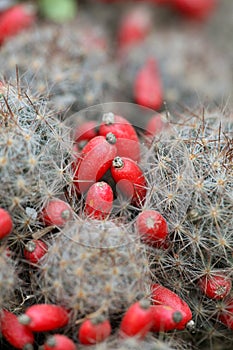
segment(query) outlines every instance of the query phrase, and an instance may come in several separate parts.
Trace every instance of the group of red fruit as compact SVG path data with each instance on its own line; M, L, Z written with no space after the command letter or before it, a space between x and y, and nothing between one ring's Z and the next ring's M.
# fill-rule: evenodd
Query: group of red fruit
M73 184L78 197L84 198L84 206L81 214L86 215L89 219L106 220L111 219L114 197L121 195L127 199L127 205L132 207L138 212L135 220L136 229L144 243L157 248L166 249L166 240L168 236L168 227L165 219L158 211L142 208L147 193L146 184L146 179L139 165L140 157L141 142L136 130L128 120L122 116L109 112L104 114L100 124L93 120L85 122L77 127L74 132L74 158L72 162ZM144 299L133 304L128 308L122 318L119 329L120 338L135 336L142 340L148 332L165 332L173 330L181 330L186 327L193 328L192 314L189 305L172 291L159 284L152 284L151 289L151 302ZM0 315L0 323L2 335L10 344L19 349L30 349L30 344L34 344L35 332L49 332L67 326L70 321L69 311L58 305L52 304L36 304L27 308L23 315L17 316L3 308ZM77 333L77 338L80 344L89 345L103 341L109 337L112 332L111 321L105 315L98 315L93 318L87 318L82 321ZM55 198L46 203L40 214L44 226L62 227L73 218L73 211L68 203L58 198ZM217 300L223 300L229 295L231 288L231 279L220 274L216 275L203 276L198 283L200 290L206 297ZM28 242L25 247L24 256L34 268L39 264L40 259L46 254L48 248L46 243L39 239L35 239ZM45 350L77 349L75 343L65 335L57 333L52 333L41 348ZM144 134L145 141L150 143L153 136L165 127L161 115L156 114L149 121ZM13 229L13 224L10 214L5 210L0 208L0 238L3 239L9 235ZM219 320L233 330L233 302L231 298L219 314Z
M140 1L146 3L151 3L157 5L167 5L169 6L180 13L188 17L196 19L201 19L205 18L212 12L215 7L217 1L215 0L134 0L132 1L138 2ZM110 3L122 2L125 0L100 0L101 2Z

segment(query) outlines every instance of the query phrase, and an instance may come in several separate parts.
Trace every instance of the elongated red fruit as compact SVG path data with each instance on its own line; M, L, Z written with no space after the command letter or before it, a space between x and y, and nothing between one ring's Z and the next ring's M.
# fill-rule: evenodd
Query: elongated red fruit
M123 17L120 22L117 35L119 49L121 50L126 48L134 44L142 42L146 37L149 33L152 27L152 22L151 13L148 9L140 6L132 8L128 13L126 13Z
M43 346L43 350L75 350L77 349L75 343L70 339L66 336L61 334L54 334L48 338Z
M41 218L45 225L48 226L52 225L53 226L63 227L68 221L72 219L73 215L72 210L69 204L66 202L60 199L56 198L54 198L47 203L43 209L41 213Z
M93 218L101 220L107 218L110 213L112 209L113 201L113 192L111 187L105 182L101 181L94 184L89 188L85 201L85 206L84 210L85 214Z
M153 320L153 324L151 330L155 332L165 332L173 330L177 328L183 317L181 312L176 310L173 308L169 306L165 305L153 305L152 308Z
M163 91L162 82L158 66L156 60L150 57L141 68L140 68L135 77L134 84L134 98L136 102L141 105L152 109L157 110L162 106L163 100Z
M119 190L126 198L130 200L131 204L132 204L138 207L142 206L145 199L146 193L146 181L143 173L139 166L132 159L123 157L115 157L112 163L111 169L111 173L113 178L116 183L117 190Z
M142 300L131 305L126 312L122 319L120 326L120 332L123 337L127 337L127 336L131 337L136 336L141 339L143 339L150 330L153 324L153 319L152 308L148 300Z
M152 291L152 300L154 305L166 305L171 307L175 310L180 312L182 316L182 320L181 321L177 323L176 329L183 330L187 324L192 318L192 314L190 309L187 303L176 294L167 288L159 284L153 284L151 289Z
M104 114L99 129L99 135L105 136L109 133L113 133L116 138L117 156L130 158L136 161L140 161L140 144L139 139L135 130L133 126L127 119L122 116L110 112Z
M190 18L197 19L204 19L208 17L212 12L214 9L216 5L216 0L170 0L171 5L177 10L184 15Z
M230 297L223 301L223 305L219 315L219 320L226 326L230 329L233 330L233 297Z
M10 234L13 228L13 224L12 219L9 213L5 209L1 208L0 209L0 239L1 239Z
M27 243L24 250L24 255L26 259L32 263L38 263L41 258L45 255L48 249L48 247L46 243L38 239L39 240L34 239L36 240L32 240Z
M42 332L47 331L54 330L58 328L66 326L68 324L69 318L68 312L62 307L57 305L51 304L35 304L27 309L25 313L19 317L19 322L27 326L31 331L38 332Z
M73 179L75 187L78 193L82 193L86 192L91 185L96 182L100 180L101 178L111 166L112 161L117 153L117 149L115 145L116 139L113 134L109 133L106 137L102 136L98 136L90 140L84 148L82 152L76 168L74 171L74 179Z
M137 230L139 233L142 239L146 244L150 245L160 247L166 238L168 233L168 228L167 223L165 219L158 211L154 210L143 210L138 216L136 220L136 224Z
M230 293L232 285L231 279L228 277L223 275L215 274L217 275L213 275L203 276L203 277L199 279L198 284L199 287L202 292L209 298L215 299L216 300L220 300L224 298Z
M103 341L108 338L111 333L111 326L109 320L100 316L93 319L87 320L83 322L79 329L78 336L80 343L86 345L90 345L98 343Z
M10 37L15 35L24 29L32 25L35 20L35 14L32 10L31 7L25 6L25 4L21 4L20 6L19 4L10 8L3 13L0 18L0 44L1 44L7 39Z
M18 349L30 349L32 350L33 348L32 344L34 343L34 336L32 332L29 328L24 325L21 324L18 319L17 316L10 312L6 310L1 310L0 316L0 320L1 332L4 338L13 346Z

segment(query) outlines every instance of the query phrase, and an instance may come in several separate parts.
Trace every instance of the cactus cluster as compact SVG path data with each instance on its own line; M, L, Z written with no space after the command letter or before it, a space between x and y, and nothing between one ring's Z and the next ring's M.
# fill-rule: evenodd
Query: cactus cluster
M166 251L158 251L154 253L152 271L157 280L183 297L189 304L192 310L195 324L195 336L197 344L201 344L208 340L217 346L217 342L221 335L222 327L218 319L218 314L225 302L213 300L203 295L197 286L200 278L204 276L223 275L232 280L233 263L232 256L233 233L232 229L233 219L232 213L233 209L232 193L233 189L232 134L233 121L230 112L212 111L207 110L203 113L201 110L182 117L174 123L170 138L162 136L154 141L144 162L148 164L147 171L150 191L146 202L146 208L156 208L165 216L169 224L171 245ZM226 340L225 349L232 346L231 333L223 332L222 337ZM226 338L229 342L228 346Z
M7 42L1 49L0 63L2 71L7 79L15 77L15 71L17 66L22 80L32 88L35 92L50 96L50 104L61 110L66 110L66 114L79 110L87 106L102 102L107 99L113 99L116 92L116 70L111 62L111 58L108 46L108 38L100 24L94 24L92 20L84 14L79 13L79 16L72 22L63 24L41 23L30 30L21 34Z
M21 240L32 232L32 227L36 228L38 224L38 214L45 202L52 196L58 196L63 193L63 189L66 183L63 171L64 163L68 153L69 147L66 129L57 116L54 111L48 108L46 99L43 97L34 96L27 90L22 89L18 86L3 82L1 87L0 104L0 175L1 179L0 194L0 206L8 210L11 214L14 224L15 233L14 237L21 235Z

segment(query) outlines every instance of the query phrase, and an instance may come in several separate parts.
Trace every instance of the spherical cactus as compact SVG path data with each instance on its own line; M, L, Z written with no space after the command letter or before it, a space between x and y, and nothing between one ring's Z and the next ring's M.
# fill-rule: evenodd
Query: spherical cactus
M29 90L24 90L17 86L4 82L1 88L0 103L0 175L1 179L0 196L0 205L6 208L11 215L14 226L18 233L26 229L32 225L36 225L38 212L45 201L52 196L61 195L66 182L64 174L64 162L69 150L69 145L66 128L64 126L55 115L53 111L48 109L46 100L42 97L32 96Z
M74 313L83 315L100 310L114 314L122 311L138 298L148 293L150 284L149 267L149 263L146 255L145 246L141 244L136 235L123 225L115 224L110 221L103 221L91 219L81 219L79 218L65 227L51 245L46 255L42 260L36 278L40 288L40 293L50 302L55 302L65 306L67 309L72 309Z
M94 23L91 18L79 11L79 17L65 24L46 23L42 23L29 31L20 34L5 44L1 49L1 53L0 64L4 73L7 78L11 78L15 76L15 67L18 66L20 76L22 76L22 81L33 84L33 91L39 92L50 96L50 103L58 109L67 110L66 114L107 99L112 100L116 91L116 71L110 59L107 36L104 32L104 28L100 23Z

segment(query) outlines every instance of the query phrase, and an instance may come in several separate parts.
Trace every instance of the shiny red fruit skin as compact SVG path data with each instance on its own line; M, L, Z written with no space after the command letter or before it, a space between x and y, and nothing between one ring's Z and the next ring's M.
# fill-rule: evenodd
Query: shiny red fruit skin
M231 291L232 283L230 278L222 275L212 275L208 276L203 276L203 277L199 279L198 284L199 287L202 292L209 298L217 300L220 300L226 297L230 292Z
M113 192L111 187L106 183L102 181L103 182L98 182L92 185L89 189L85 200L85 204L84 211L87 216L97 219L102 220L108 217L112 209L113 203Z
M117 36L118 44L118 48L121 50L131 46L131 45L136 44L142 42L146 38L150 31L152 27L152 20L150 11L148 9L139 7L133 8L127 13L122 17L118 30Z
M26 326L19 323L17 316L6 310L1 310L0 315L0 326L1 332L4 338L13 346L17 349L24 349L24 347L28 344L33 344L34 342L34 336L31 330L26 327Z
M0 239L1 239L10 234L13 228L13 224L12 219L9 213L5 209L1 208L0 209Z
M55 334L50 337L47 340L43 346L43 350L75 350L77 349L75 343L70 339L66 336L61 334Z
M27 260L32 263L38 263L41 258L45 255L48 249L48 247L46 243L38 239L39 240L33 240L28 242L24 250L24 256L26 259Z
M137 336L139 339L143 339L150 330L153 324L153 320L152 307L148 305L147 304L145 308L141 303L142 302L136 302L129 307L122 319L120 326L120 332L121 336L126 337L130 337Z
M51 304L35 304L28 308L23 316L19 316L19 321L25 324L27 323L27 327L34 332L42 332L54 330L63 327L67 325L69 321L69 316L67 311L62 307L57 305ZM29 322L25 321L21 319L26 316Z
M139 207L141 207L144 202L146 194L146 180L142 171L135 161L129 158L121 157L116 157L114 160L117 158L121 159L124 165L120 168L115 167L112 163L111 169L111 173L113 178L116 183L117 188L122 192L124 196L130 199L132 205Z
M160 305L158 304L166 305L171 307L177 311L180 311L183 317L181 321L177 324L176 329L177 329L181 330L185 328L186 324L192 319L192 314L190 309L187 303L178 296L178 295L167 288L159 284L152 284L152 289L151 287L152 293L152 297L153 305Z
M233 330L233 297L230 297L223 301L224 305L224 307L221 311L218 319L226 326L230 329Z
M97 136L89 141L82 151L80 159L76 163L76 168L74 171L74 177L73 179L75 188L78 193L85 193L92 184L100 180L102 177L111 166L112 161L117 153L117 149L115 144L111 144L102 136Z
M158 111L161 107L163 102L163 91L162 82L158 66L156 60L150 57L139 70L136 74L134 81L134 96L135 102L141 105Z
M86 345L90 345L98 343L103 341L109 337L111 333L111 326L109 320L106 320L95 323L91 320L87 320L82 323L82 324L79 329L78 336L80 343Z
M106 136L109 132L113 133L116 137L117 156L130 158L137 162L140 160L140 144L139 139L135 130L132 124L125 118L119 115L114 115L113 119L115 119L113 123L108 124L104 122L101 123L99 129L99 135Z
M178 325L182 318L182 316L180 312L169 306L165 305L153 305L152 308L153 320L153 324L151 330L154 332L165 332L173 330L177 328L177 323L178 323ZM179 322L175 321L176 317L177 314Z
M66 202L62 200L58 199L51 199L46 205L43 209L41 213L41 218L45 225L48 226L54 226L63 227L68 221L72 219L73 215L72 210L69 204Z
M149 245L154 245L158 247L163 243L166 238L168 234L168 228L167 223L165 219L158 211L152 210L144 210L137 216L136 220L136 224L137 230L139 233L143 241Z
M197 19L204 19L208 17L212 12L214 9L216 5L216 0L170 0L171 5L182 14L190 18Z
M0 45L7 39L10 37L15 35L24 29L32 25L35 21L35 14L32 14L34 13L28 11L26 6L22 4L21 5L17 5L13 6L7 10L1 15L0 20Z
M90 121L85 122L77 127L74 134L74 138L75 142L85 141L89 141L93 138L99 135L96 129L97 125L97 122L93 120L92 120Z

